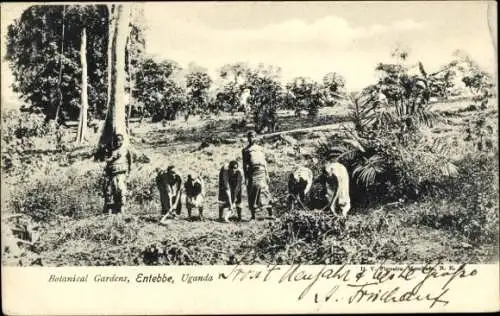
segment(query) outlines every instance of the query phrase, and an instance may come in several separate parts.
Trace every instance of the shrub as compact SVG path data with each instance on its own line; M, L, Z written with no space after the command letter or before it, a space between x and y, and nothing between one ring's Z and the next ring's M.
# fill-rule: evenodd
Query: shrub
M458 176L437 188L434 197L438 199L446 199L454 204L443 209L434 208L420 218L420 222L428 226L457 232L473 245L495 243L498 235L499 216L498 211L498 197L499 193L498 178L498 150L495 155L485 155L469 154L457 163L459 170Z
M65 148L69 148L67 143L68 137L71 133L68 129L61 127L57 128L54 121L46 121L41 114L22 112L16 109L12 109L2 114L2 171L9 174L18 173L23 173L25 168L32 166L39 168L44 168L43 164L40 160L51 160L46 155L57 152Z
M393 199L416 199L428 194L432 194L434 190L456 176L458 172L456 165L446 156L446 149L441 148L441 152L434 149L436 141L429 140L421 137L418 140L404 147L398 145L396 149L389 149L383 155L387 166L386 179L388 180L387 187L389 196Z
M76 225L65 231L58 239L65 240L82 240L98 242L105 242L111 245L120 245L132 242L137 238L137 233L138 229L137 222L133 217L121 216L111 216L101 215L91 221L84 221L76 222Z
M355 189L356 197L375 199L379 201L381 192L384 199L417 198L427 191L436 183L456 174L456 168L447 154L449 147L446 143L430 135L428 127L438 118L434 113L430 112L425 100L419 100L424 103L415 104L415 108L411 107L412 102L418 102L411 97L402 104L407 108L399 109L396 103L386 102L380 97L380 87L376 85L365 89L357 96L351 96L350 100L351 116L355 127L345 129L343 137L336 137L321 143L317 150L318 158L323 161L335 160L345 165L350 172Z
M156 182L152 172L135 172L133 171L130 175L128 179L128 188L129 196L133 197L133 202L137 203L142 205L153 200L156 200L159 194L156 186Z
M252 256L251 250L254 243L254 236L250 235L244 236L244 233L240 231L224 232L213 231L209 234L201 236L182 238L169 237L163 240L152 243L146 246L140 254L142 258L142 262L147 265L183 265L234 264L238 262L249 263L255 263L256 258Z
M81 176L75 175L62 176L57 173L61 170L57 170L53 174L33 179L16 189L10 199L10 202L16 212L27 214L37 221L47 222L59 216L67 216L77 218L82 217L88 214L96 214L100 208L102 192L101 179L101 174L92 170Z
M379 212L361 220L352 219L346 220L321 211L298 211L284 216L271 225L267 232L255 245L257 252L262 254L262 262L282 264L304 263L311 264L340 264L344 263L355 264L373 263L378 260L389 259L400 261L405 259L406 250L399 243L399 223L394 216L386 212Z
M434 186L457 174L456 167L446 155L446 147L444 143L417 131L405 139L396 134L384 134L374 137L361 137L355 132L347 132L350 137L343 138L335 137L320 143L316 152L318 159L324 163L332 160L337 161L345 165L351 176L351 199L360 205L367 206L368 201L391 201L401 199L415 199L433 190Z
M27 214L37 221L48 222L60 216L75 218L81 218L100 213L104 200L103 189L105 177L100 166L86 171L81 170L82 166L70 168L68 172L62 174L62 169L57 167L42 169L46 171L32 174L30 178L24 178L25 183L12 186L13 192L8 201L15 212ZM152 171L147 170L140 172L134 169L127 179L127 205L143 205L153 200L157 200L157 190Z

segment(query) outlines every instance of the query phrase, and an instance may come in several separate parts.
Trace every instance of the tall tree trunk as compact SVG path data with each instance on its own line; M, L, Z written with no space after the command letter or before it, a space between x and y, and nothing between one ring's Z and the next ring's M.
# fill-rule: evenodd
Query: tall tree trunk
M64 52L64 47L65 25L65 13L66 7L67 6L63 5L62 20L62 25L61 46L61 51L59 57L59 69L58 82L59 102L55 113L54 120L57 124L58 122L60 110L62 106L63 98L61 86L62 80L62 76L63 64L62 60Z
M81 38L81 46L80 55L82 71L81 97L80 117L77 134L77 143L81 144L86 137L87 127L87 121L88 101L87 86L88 88L87 79L87 72L86 49L86 28L83 28Z
M126 126L126 115L124 98L125 88L125 55L126 43L129 21L128 5L120 4L118 5L113 5L111 25L109 36L110 45L108 45L109 51L109 55L108 60L110 67L108 86L109 97L108 100L107 112L103 130L99 142L102 145L108 145L114 134L119 134L123 135L125 147L129 144L129 139Z
M128 104L127 123L127 127L129 126L131 114L131 111L133 103L133 96L134 82L133 77L134 79L134 74L131 61L133 54L132 36L129 37L128 46L128 59L129 83L129 97ZM131 27L129 30L129 34L131 34Z
M114 35L115 29L114 21L115 17L114 16L114 6L112 5L108 5L108 36L107 59L107 92L106 107L106 111L110 110L109 109L111 94L111 68L112 58L111 54L112 48L112 39Z

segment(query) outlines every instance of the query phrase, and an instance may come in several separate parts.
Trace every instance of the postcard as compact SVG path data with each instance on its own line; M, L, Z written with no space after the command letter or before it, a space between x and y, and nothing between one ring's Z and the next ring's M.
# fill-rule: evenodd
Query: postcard
M37 2L2 2L1 7L1 167L2 307L6 315L110 315L324 313L402 313L479 312L499 310L499 224L497 6L494 1L394 1L386 2L294 1L202 2Z

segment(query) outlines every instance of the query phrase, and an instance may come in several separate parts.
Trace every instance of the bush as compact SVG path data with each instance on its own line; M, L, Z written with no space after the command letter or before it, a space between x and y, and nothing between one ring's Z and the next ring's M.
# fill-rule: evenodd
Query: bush
M81 176L75 175L62 176L57 173L58 169L53 175L45 175L40 178L36 178L24 184L18 189L13 194L10 198L10 202L16 212L25 214L31 216L35 221L47 222L61 216L66 216L74 218L80 218L92 214L97 214L100 209L102 192L102 177L100 173L92 170Z
M31 138L46 136L51 130L51 125L46 123L42 114L30 114L26 112L22 112L16 109L11 109L2 114L2 152L10 153L19 152L33 148L34 144Z
M499 223L498 204L499 189L498 184L498 152L494 155L485 155L469 154L457 163L459 170L458 176L435 187L435 192L431 195L432 199L441 201L446 200L453 204L442 207L432 207L427 211L420 214L414 222L435 228L443 229L457 233L470 243L474 245L491 244L497 241Z
M395 221L395 217L386 212L374 214L369 219L357 220L340 218L324 212L316 211L300 211L284 215L270 227L267 233L256 245L257 252L263 254L262 262L273 262L280 264L304 263L309 264L340 264L344 263L355 264L361 264L374 263L378 260L389 259L396 261L404 260L407 251L400 244L398 226L399 222Z
M257 260L251 251L255 241L253 235L244 236L242 231L224 232L220 232L214 231L209 234L201 236L182 238L169 237L166 239L147 245L140 254L142 258L142 262L147 265L203 265L226 264L235 264L239 262L251 264Z
M345 165L351 176L351 197L354 202L365 206L370 201L382 202L403 199L415 199L424 195L428 192L433 190L434 186L455 175L456 168L445 154L446 146L436 146L437 140L426 137L416 130L413 134L403 138L401 134L384 134L365 136L359 136L351 131L350 137L342 138L339 135L319 144L316 153L318 159L323 163L330 161L337 161Z
M128 190L129 196L133 196L133 202L143 205L144 204L154 200L157 200L159 195L158 190L156 186L156 182L152 172L132 172L128 179Z
M29 179L25 179L26 183L13 187L13 193L9 198L10 206L18 213L27 214L37 221L48 222L60 216L75 218L81 218L100 214L104 200L103 189L105 177L100 167L84 171L78 169L82 167L73 167L66 174L61 174L61 168L48 169L44 172L35 175ZM127 182L127 205L141 205L157 199L157 191L155 182L151 172L132 172L129 176Z
M45 155L59 151L64 148L68 148L67 139L71 132L67 129L62 127L57 128L54 121L45 121L43 115L31 113L23 112L13 109L5 112L2 116L2 171L10 174L19 172L23 173L25 168L32 166L38 168L43 168L45 164L40 161L51 160Z
M387 168L385 174L387 194L392 199L409 199L413 200L429 194L433 194L437 187L444 185L458 173L456 165L449 160L444 153L433 152L429 145L430 142L424 138L420 138L419 140L406 146L399 146L395 149L390 149L384 148L384 152L381 154L385 160Z

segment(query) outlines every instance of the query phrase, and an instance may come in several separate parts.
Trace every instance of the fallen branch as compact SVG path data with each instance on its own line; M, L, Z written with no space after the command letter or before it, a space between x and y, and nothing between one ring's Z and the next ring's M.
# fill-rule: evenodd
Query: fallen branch
M324 131L335 130L339 129L340 125L344 123L336 123L324 125L305 128L293 129L294 130L283 131L266 134L260 135L260 138L268 138L287 134L304 133L308 133L318 131Z

